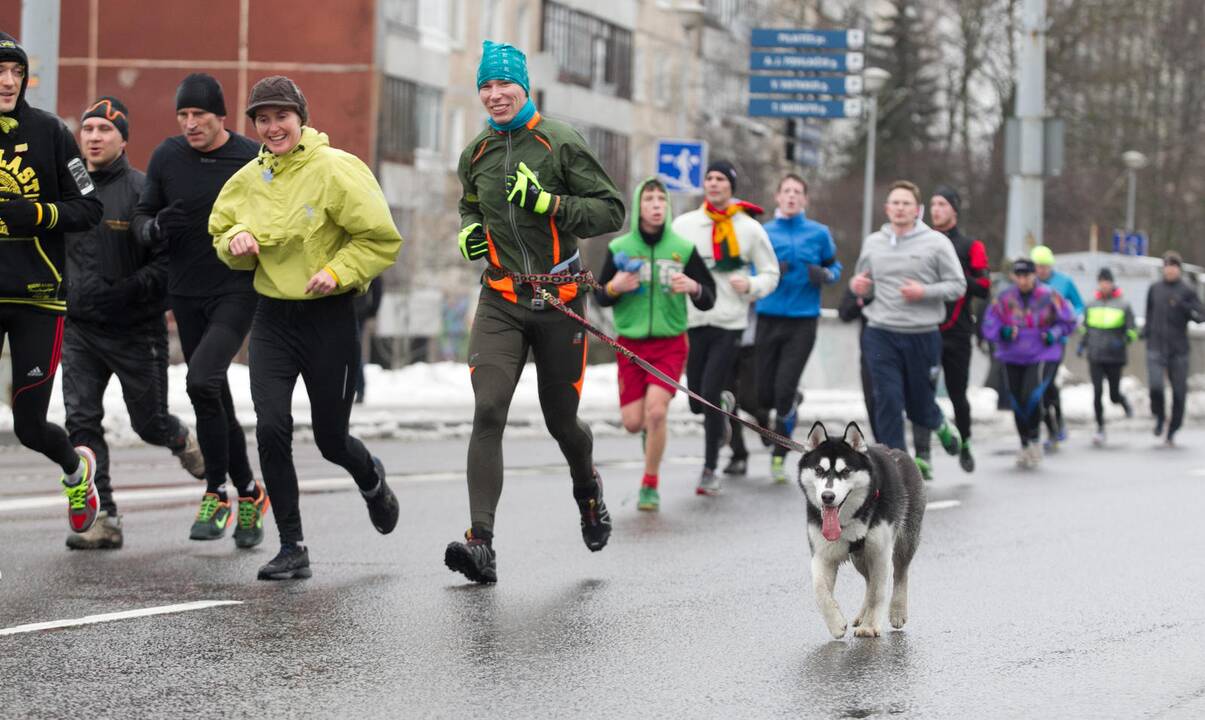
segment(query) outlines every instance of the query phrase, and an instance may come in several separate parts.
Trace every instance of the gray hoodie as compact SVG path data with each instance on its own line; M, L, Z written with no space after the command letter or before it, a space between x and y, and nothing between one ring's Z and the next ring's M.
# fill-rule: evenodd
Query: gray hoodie
M862 309L869 326L895 332L912 333L936 331L945 316L945 302L958 300L965 293L966 281L958 257L947 237L918 220L913 229L901 237L897 237L888 223L865 239L855 270L856 275L868 270L873 283L871 291L873 300ZM903 299L899 288L910 278L925 286L924 298L912 303Z

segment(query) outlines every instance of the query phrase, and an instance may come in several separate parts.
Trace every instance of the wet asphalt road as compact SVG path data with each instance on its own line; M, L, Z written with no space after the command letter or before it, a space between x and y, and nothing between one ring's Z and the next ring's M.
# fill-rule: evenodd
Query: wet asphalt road
M464 440L370 443L384 460L403 505L399 529L387 538L376 535L351 484L306 493L301 500L315 576L309 581L270 584L254 580L255 569L274 554L275 543L237 552L229 538L205 544L186 539L196 499L153 498L123 507L127 548L114 552L70 553L62 547L66 526L60 505L12 512L4 504L53 489L41 459L18 449L0 455L0 628L200 600L235 600L242 604L0 637L0 715L7 717L440 717L636 717L1197 718L1205 716L1205 561L1205 455L1193 450L1163 450L1135 428L1101 451L1088 448L1084 429L1037 473L1013 470L1011 436L979 438L979 472L969 477L943 457L928 500L960 503L929 512L912 574L910 620L905 629L874 640L829 638L811 596L801 494L795 486L771 486L761 472L729 484L722 498L693 495L701 437L672 438L660 515L635 511L638 440L599 439L598 454L616 527L610 546L594 555L582 545L567 478L550 439L507 442L508 478L497 527L500 583L492 587L471 586L442 567L442 548L465 528ZM123 487L197 489L164 452L141 448L115 451L115 467L128 470ZM851 566L838 576L838 600L848 616L856 611L863 585ZM299 467L306 481L339 476L310 446L300 446ZM1199 449L1205 433L1184 432L1182 445Z

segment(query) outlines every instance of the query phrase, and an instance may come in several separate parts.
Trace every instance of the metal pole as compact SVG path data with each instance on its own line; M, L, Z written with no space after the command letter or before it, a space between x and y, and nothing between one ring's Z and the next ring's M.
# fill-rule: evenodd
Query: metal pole
M20 42L28 54L30 61L30 82L26 97L29 104L54 114L58 114L58 72L60 17L61 13L60 0L23 0L22 5Z
M1135 228L1136 185L1136 170L1130 167L1127 171L1127 177L1128 183L1125 227L1126 233L1132 233Z
M867 150L864 174L862 233L863 240L871 233L872 213L874 197L875 164L877 125L877 94L872 93L868 95L869 113L869 124L867 136Z
M1016 113L1020 126L1020 152L1019 173L1010 176L1006 237L1006 255L1011 258L1024 254L1027 244L1043 243L1044 170L1045 66L1047 10L1046 0L1024 0L1021 35L1018 43L1017 90Z

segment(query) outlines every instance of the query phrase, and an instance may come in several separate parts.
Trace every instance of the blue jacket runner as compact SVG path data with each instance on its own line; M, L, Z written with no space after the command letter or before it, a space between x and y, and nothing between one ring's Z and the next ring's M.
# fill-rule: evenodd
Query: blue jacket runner
M824 271L824 284L832 284L840 279L842 264L836 260L836 247L829 229L826 225L807 219L805 212L790 218L777 217L764 226L778 260L781 274L778 286L774 292L756 303L757 314L781 317L817 317L820 313L820 287L810 280L809 266L817 266Z

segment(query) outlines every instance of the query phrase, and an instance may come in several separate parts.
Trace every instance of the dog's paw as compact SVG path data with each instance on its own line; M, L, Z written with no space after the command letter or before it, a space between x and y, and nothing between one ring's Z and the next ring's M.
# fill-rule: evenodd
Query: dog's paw
M866 609L864 605L852 621L852 626L856 628L863 624L864 618L866 614Z
M842 639L845 635L847 631L847 624L843 617L839 615L834 618L827 620L828 629L835 639Z
M907 621L907 607L901 604L892 603L889 612L889 621L892 627L898 630L902 628Z
M876 626L872 624L865 625L862 625L856 628L854 632L854 637L865 637L863 638L878 637L881 635L880 629Z

